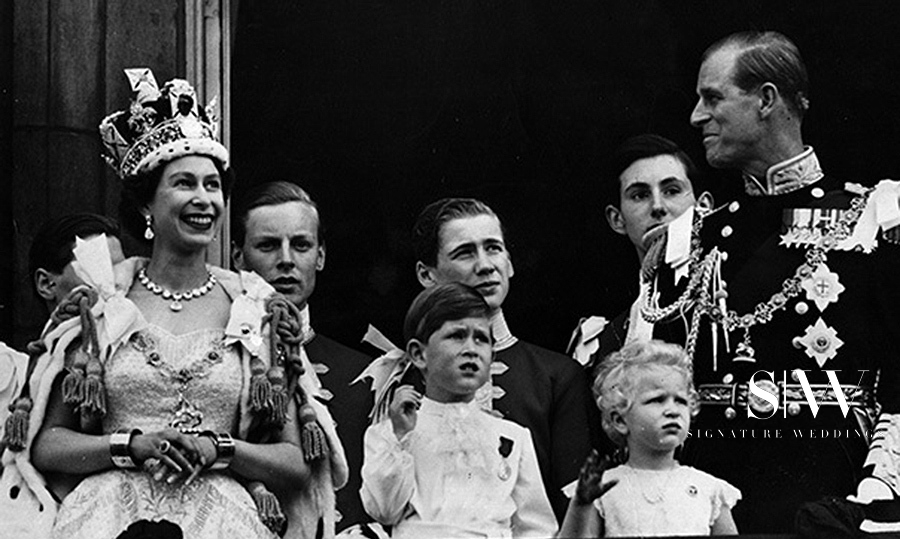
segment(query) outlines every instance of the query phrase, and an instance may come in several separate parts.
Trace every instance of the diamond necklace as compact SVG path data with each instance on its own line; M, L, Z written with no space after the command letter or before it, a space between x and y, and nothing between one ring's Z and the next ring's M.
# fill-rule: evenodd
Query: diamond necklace
M146 289L166 300L173 300L169 307L174 312L178 312L183 309L183 305L182 301L187 301L204 295L211 291L217 282L217 280L211 272L207 271L208 275L207 281L201 286L189 291L175 293L159 285L150 279L146 273L146 268L141 268L138 274L138 280Z

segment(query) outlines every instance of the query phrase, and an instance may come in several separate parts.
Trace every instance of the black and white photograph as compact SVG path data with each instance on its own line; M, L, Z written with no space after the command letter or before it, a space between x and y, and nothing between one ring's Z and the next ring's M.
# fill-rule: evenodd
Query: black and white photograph
M900 538L900 81L900 6L889 0L598 1L11 0L0 7L0 538L459 539L742 536L763 539Z

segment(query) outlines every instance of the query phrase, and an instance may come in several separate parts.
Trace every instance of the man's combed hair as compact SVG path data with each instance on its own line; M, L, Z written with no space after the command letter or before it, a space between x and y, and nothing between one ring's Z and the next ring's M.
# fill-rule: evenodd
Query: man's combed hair
M593 388L594 394L601 412L603 429L614 443L623 447L626 441L615 428L612 416L613 412L624 414L630 409L634 402L637 383L641 373L656 367L664 367L674 369L683 377L688 390L692 416L699 412L699 400L693 385L693 379L690 361L682 347L657 340L630 343L617 352L611 354L599 365Z
M479 200L468 198L445 198L434 202L425 207L418 217L413 228L413 239L414 249L417 260L431 267L437 266L437 255L440 245L440 232L444 224L455 219L487 215L499 218L489 206ZM505 234L501 223L501 231Z
M616 148L610 161L606 173L608 177L604 184L604 204L609 204L620 207L621 177L622 173L638 160L665 155L671 155L684 165L687 177L691 182L694 192L698 192L699 172L692 159L675 142L656 134L647 133L630 137Z
M404 320L404 338L407 343L414 338L425 343L431 335L443 326L444 322L460 320L467 318L490 318L490 308L482 296L473 288L460 283L448 283L424 288L413 301Z
M809 82L806 68L798 48L790 39L780 33L772 31L761 32L749 31L730 35L709 47L703 57L703 61L718 50L734 47L740 51L734 70L733 79L734 84L746 92L753 91L768 82L775 85L791 109L802 119L809 106Z
M232 227L232 240L238 246L243 246L246 235L246 225L249 212L256 208L266 206L273 206L293 202L300 202L308 205L316 210L318 224L317 231L318 241L321 246L325 243L325 232L322 217L318 211L318 207L306 191L296 184L286 181L273 181L257 185L250 190L236 202Z

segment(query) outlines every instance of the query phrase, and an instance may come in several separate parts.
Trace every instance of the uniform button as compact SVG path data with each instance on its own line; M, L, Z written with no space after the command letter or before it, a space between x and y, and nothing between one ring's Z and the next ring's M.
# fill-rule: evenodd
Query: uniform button
M725 411L725 415L726 419L731 420L733 420L736 416L737 415L736 410L732 407L727 407Z
M822 188L816 187L811 190L811 194L814 198L819 199L823 198L825 193L824 192Z
M799 300L795 306L795 310L799 315L803 315L807 313L809 309L808 304L804 302L800 301Z
M738 211L740 207L740 203L738 201L734 201L729 204L728 208L729 212L734 213Z
M726 225L726 226L721 229L721 236L724 238L728 238L733 232L733 230L731 226Z
M732 374L728 372L723 378L723 383L727 384L731 384L732 383L734 378Z
M722 252L720 256L722 261L727 261L728 257L728 253L726 252Z
M797 403L790 403L787 408L787 411L789 415L794 416L798 415L800 412L800 405Z
M796 382L799 381L799 375L797 370L795 370L791 372L791 376L792 380Z

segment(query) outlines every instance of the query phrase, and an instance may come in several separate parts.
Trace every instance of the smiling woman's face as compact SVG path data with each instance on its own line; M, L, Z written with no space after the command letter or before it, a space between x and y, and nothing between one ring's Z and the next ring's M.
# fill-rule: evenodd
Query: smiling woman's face
M155 244L164 245L177 251L190 252L207 248L214 238L225 210L224 193L222 189L222 178L212 159L204 156L191 155L176 159L165 165L153 198L144 211L153 217L153 231L155 235Z

